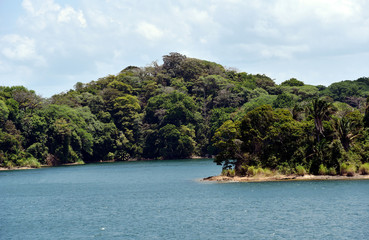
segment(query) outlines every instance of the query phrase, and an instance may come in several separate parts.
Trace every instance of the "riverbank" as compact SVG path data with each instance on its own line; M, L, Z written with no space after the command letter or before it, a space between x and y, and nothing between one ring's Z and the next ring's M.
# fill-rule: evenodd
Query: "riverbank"
M228 182L260 182L283 181L312 181L317 180L315 181L324 180L369 180L369 175L362 175L356 174L358 175L350 176L344 176L338 175L334 176L326 175L306 175L302 176L294 175L282 175L264 176L242 177L236 176L232 177L228 176L213 176L205 178L202 181Z

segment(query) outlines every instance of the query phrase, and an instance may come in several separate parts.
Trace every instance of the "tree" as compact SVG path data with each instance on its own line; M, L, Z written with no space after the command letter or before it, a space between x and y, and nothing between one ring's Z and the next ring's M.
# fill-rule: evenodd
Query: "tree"
M296 79L297 78L292 78L290 79L285 81L280 84L283 86L304 86L304 83L303 82Z
M181 74L182 69L181 68L181 64L186 58L186 56L179 53L172 52L168 55L164 55L163 58L163 69L167 71L170 76L175 77Z
M232 120L228 120L222 124L222 126L217 129L212 140L214 142L214 146L219 149L219 153L215 156L214 162L218 164L223 166L223 169L227 169L231 168L237 164L237 162L241 163L243 158L241 150L241 143L242 143L239 139L239 132L235 124Z
M361 120L362 118L361 114L357 111L352 111L354 112L349 113L341 118L339 119L335 119L335 123L334 126L336 130L339 139L345 151L348 152L350 149L352 141L356 138L360 136L363 125Z
M273 108L291 108L294 104L293 97L291 95L284 93L283 93L279 95L278 96L274 102L273 103Z
M178 127L172 124L167 124L159 130L159 134L158 145L157 145L160 156L165 159L170 159L185 158L190 157L194 153L195 147L195 142L192 137L194 137L194 131L185 126Z
M327 100L323 99L315 98L311 103L306 109L308 114L312 116L314 120L316 133L316 137L318 142L320 141L320 136L324 136L323 120L330 118L330 113L331 115L334 111L332 103L328 102Z
M5 123L5 122L8 118L9 114L9 110L7 106L4 102L5 101L0 100L0 127L1 125L1 124Z

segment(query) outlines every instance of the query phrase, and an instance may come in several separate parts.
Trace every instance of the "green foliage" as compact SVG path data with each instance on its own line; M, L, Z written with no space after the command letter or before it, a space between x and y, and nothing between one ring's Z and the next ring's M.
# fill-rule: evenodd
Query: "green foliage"
M369 173L369 163L365 163L361 165L360 165L359 169L359 173L362 175L368 175Z
M41 165L37 160L37 159L31 156L29 157L24 159L20 159L16 162L17 166L24 167L40 168L41 166Z
M346 172L347 176L354 176L357 169L355 165L350 164L350 165L347 166L347 171L346 169L347 173Z
M285 81L280 84L283 86L304 86L304 83L303 82L296 79L297 78L292 78L290 79Z
M330 167L328 170L328 174L333 176L337 175L336 169L334 167Z
M4 102L5 101L0 100L0 124L3 124L8 118L9 114L9 110L7 106Z
M326 166L322 164L319 166L319 169L318 174L321 175L327 175L328 174L328 170Z
M231 120L227 120L229 121L224 122L222 126L216 130L213 138L214 146L219 149L220 153L215 157L214 162L219 165L223 165L223 169L228 168L234 163L235 159L240 151L240 145L238 140L237 142L238 134L236 124Z
M242 112L248 112L254 109L263 105L268 105L272 106L274 101L277 99L277 96L273 95L262 95L258 97L250 100L249 102L245 103L242 107Z
M287 162L284 162L280 164L277 167L277 171L282 174L285 175L289 175L293 173L294 173L294 171L289 165Z
M221 175L223 176L234 177L235 175L235 169L223 169Z
M340 174L343 175L347 175L347 173L348 165L346 163L342 163L340 166Z
M253 166L249 166L247 170L247 176L252 177L256 175L257 173L257 169Z
M296 174L300 176L303 176L307 173L304 167L300 165L296 166Z
M278 95L276 99L273 103L273 108L290 108L295 104L293 98L294 97L290 95L285 93L281 93L283 94Z
M336 101L344 101L346 97L351 96L358 96L359 94L360 86L361 85L351 81L344 81L332 84L325 90L327 94L328 95L334 99Z

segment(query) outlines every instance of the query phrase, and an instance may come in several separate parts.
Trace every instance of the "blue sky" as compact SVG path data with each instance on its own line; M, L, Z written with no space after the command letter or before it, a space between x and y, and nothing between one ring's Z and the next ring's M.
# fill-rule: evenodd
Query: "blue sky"
M171 52L178 52L188 56L217 62L227 67L235 68L242 72L267 74L278 83L293 77L313 85L328 85L334 82L348 79L352 80L369 74L369 1L363 0L179 0L136 1L116 0L0 0L0 86L23 85L46 97L71 89L76 82L88 82L110 74L116 74L127 66L132 65L143 67L149 65L154 61L161 63L162 56Z

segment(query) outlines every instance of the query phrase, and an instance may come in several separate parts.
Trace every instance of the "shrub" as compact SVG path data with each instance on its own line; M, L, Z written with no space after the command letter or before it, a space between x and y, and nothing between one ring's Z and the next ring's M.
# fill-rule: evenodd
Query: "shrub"
M304 167L300 165L299 164L296 168L296 174L299 176L304 176L306 173L306 171Z
M354 176L356 171L356 166L351 164L347 167L347 176Z
M264 173L263 167L262 169L261 167L256 169L256 174L259 175L263 175Z
M234 177L235 175L235 170L233 169L223 169L221 175L224 176Z
M277 168L278 172L285 175L289 175L293 173L292 169L290 167L287 163L282 163L282 165L279 165Z
M254 166L250 166L249 168L248 166L247 175L250 176L255 176L257 172Z
M328 171L328 174L333 176L337 175L336 169L334 167L330 167Z
M10 169L14 167L16 165L11 161L7 161L5 160L3 164L3 165L5 168L9 168Z
M327 175L328 171L327 167L325 165L321 164L319 167L318 174L321 175Z
M369 163L364 163L366 164L362 164L359 168L359 173L362 175L368 175L369 173Z
M273 174L273 173L269 168L265 168L264 171L265 176L272 176Z
M27 157L29 158L21 159L17 160L17 165L21 167L25 167L40 168L41 166L37 159L33 157Z
M340 165L340 174L342 175L346 175L347 173L347 168L348 168L347 164L343 163Z
M111 152L109 152L106 156L106 160L109 161L115 160L114 159L115 154Z
M246 176L248 168L248 166L246 165L242 165L239 169L237 173L237 175L242 176Z

